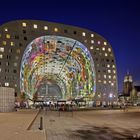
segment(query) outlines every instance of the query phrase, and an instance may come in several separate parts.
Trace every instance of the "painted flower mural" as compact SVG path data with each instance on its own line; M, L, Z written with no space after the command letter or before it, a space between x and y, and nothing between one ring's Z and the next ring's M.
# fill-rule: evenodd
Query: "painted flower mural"
M38 90L42 83L46 83L51 80L55 81L60 88L61 90L61 98L63 98L67 99L71 97L76 97L80 95L85 96L88 94L94 94L96 85L95 84L95 73L93 60L88 49L81 43L80 42L73 39L59 36L43 36L38 38L37 38L30 43L27 47L24 53L22 60L20 76L20 81L21 91L25 92L30 98L33 98L34 94L36 94Z

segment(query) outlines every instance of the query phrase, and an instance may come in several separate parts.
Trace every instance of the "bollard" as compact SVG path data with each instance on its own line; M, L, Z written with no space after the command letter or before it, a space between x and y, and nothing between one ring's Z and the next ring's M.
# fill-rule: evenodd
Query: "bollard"
M40 125L39 129L42 130L43 130L43 117L40 117Z

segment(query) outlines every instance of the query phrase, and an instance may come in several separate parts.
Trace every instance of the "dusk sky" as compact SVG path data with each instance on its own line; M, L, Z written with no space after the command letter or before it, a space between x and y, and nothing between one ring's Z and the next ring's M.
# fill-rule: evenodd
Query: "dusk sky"
M108 40L113 47L116 59L117 65L118 76L119 90L122 90L122 85L123 79L125 75L128 70L133 77L134 81L140 83L140 5L139 0L64 0L51 0L37 1L38 0L31 1L27 0L19 1L13 1L10 3L6 1L1 3L0 8L0 24L13 20L18 19L33 19L44 20L61 23L77 26L89 29L96 32L101 35Z

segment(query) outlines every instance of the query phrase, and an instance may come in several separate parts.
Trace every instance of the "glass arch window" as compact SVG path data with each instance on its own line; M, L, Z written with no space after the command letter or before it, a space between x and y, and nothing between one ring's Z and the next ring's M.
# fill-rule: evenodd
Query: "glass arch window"
M95 79L95 74L94 63L91 55L89 51L83 44L76 40L70 38L59 36L55 36L51 35L53 36L42 36L33 40L27 47L24 52L22 59L21 67L20 72L20 86L21 92L23 92L31 98L38 92L38 90L42 85L43 84L48 85L54 83L60 87L61 91L60 98L67 99L71 98L75 98L79 96L83 97L90 94L94 96L96 88Z

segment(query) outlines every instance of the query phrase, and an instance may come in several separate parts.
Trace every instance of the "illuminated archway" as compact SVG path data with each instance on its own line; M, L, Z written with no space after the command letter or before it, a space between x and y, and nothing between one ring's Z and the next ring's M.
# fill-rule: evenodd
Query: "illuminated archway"
M61 91L61 98L65 98L66 99L70 98L74 98L78 96L87 96L85 95L90 94L94 95L96 86L95 83L95 76L94 63L91 55L88 49L81 43L80 42L70 38L58 36L54 36L52 35L50 36L42 36L33 40L27 47L24 52L21 64L20 77L20 87L21 91L26 93L24 94L28 95L32 100L34 94L37 92L42 83L49 84L50 80L55 81L56 84L60 87Z

